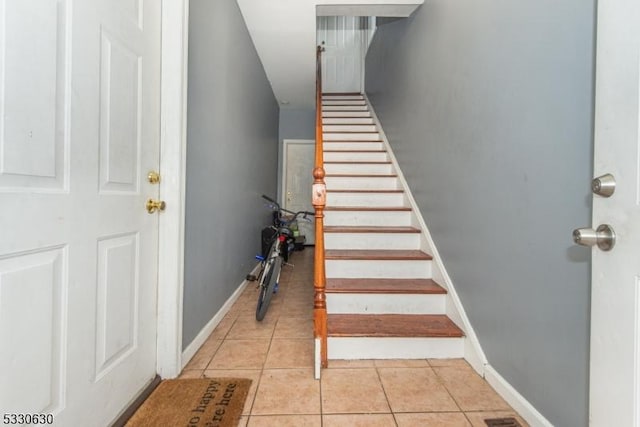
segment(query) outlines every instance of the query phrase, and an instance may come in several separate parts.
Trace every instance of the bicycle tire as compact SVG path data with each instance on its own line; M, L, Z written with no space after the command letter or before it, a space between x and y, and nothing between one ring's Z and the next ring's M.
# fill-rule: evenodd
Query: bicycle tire
M265 316L273 294L278 278L279 278L283 260L282 257L278 256L265 266L264 279L264 283L268 284L265 286L261 286L256 309L256 320L261 321ZM265 271L268 267L269 271Z

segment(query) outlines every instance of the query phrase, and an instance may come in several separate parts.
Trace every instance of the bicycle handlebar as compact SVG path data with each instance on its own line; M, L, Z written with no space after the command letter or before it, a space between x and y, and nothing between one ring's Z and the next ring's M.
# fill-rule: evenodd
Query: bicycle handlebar
M302 215L303 219L311 221L311 220L307 218L308 215L315 216L315 212L305 211L301 211L295 212L281 207L278 202L266 195L262 194L261 197L272 205L272 210L275 206L275 210L279 211L277 212L286 213L292 215L291 219L287 221L283 221L281 217L279 220L285 224L289 224L295 220Z

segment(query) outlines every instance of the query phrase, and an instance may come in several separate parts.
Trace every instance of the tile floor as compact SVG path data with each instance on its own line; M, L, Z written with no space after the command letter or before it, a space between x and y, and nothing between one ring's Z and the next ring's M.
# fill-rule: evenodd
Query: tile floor
M273 298L266 317L261 323L255 320L257 293L254 285L250 284L181 374L181 378L233 376L251 378L253 382L244 409L240 427L362 426L485 427L484 418L516 417L522 425L527 425L500 396L462 359L434 360L382 360L330 361L328 369L323 370L320 382L313 379L313 247L307 247L304 251L294 253L290 260L296 267L284 266L278 292Z

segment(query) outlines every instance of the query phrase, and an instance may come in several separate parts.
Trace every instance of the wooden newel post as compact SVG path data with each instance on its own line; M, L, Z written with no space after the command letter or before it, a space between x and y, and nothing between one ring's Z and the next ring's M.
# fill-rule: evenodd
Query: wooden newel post
M324 181L325 173L323 167L316 167L313 171L314 181L312 191L312 203L315 209L315 242L314 265L314 333L315 339L320 339L321 347L321 367L327 367L327 317L325 287L326 283L324 255L324 235L323 228L324 210L326 203L326 186Z

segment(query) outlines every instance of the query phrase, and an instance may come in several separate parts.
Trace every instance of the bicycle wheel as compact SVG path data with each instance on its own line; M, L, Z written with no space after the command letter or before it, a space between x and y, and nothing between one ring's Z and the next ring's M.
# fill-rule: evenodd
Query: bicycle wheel
M283 260L282 257L278 256L269 261L265 267L264 275L264 279L261 286L256 311L256 320L261 321L265 316L277 282L280 275Z

